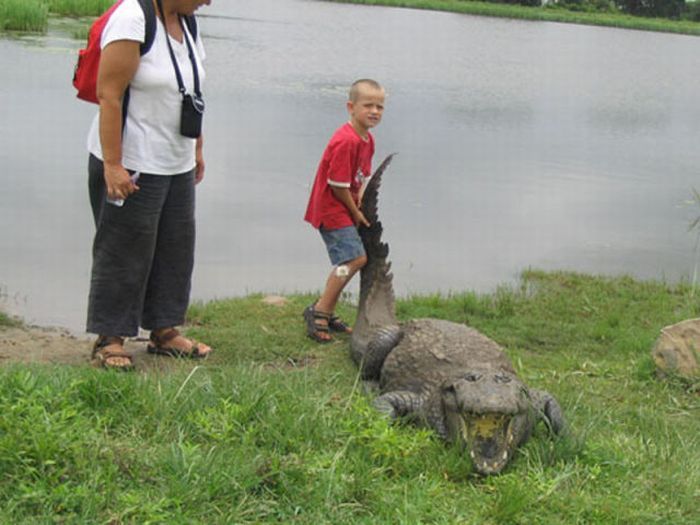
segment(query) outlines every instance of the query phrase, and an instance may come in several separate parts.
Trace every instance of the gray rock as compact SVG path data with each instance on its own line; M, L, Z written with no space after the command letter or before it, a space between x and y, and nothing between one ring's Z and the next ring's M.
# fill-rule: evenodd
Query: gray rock
M689 319L663 328L652 350L652 357L661 376L669 373L688 378L695 378L700 376L700 319Z

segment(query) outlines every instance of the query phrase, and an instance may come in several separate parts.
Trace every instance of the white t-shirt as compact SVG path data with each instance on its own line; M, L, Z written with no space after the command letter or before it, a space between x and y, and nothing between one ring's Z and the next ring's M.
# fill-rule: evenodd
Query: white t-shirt
M182 100L166 40L166 32L159 17L153 44L149 51L141 57L139 66L130 86L130 96L125 127L122 140L122 163L124 168L150 174L172 175L186 172L194 168L196 140L182 136L179 131ZM124 0L111 16L102 33L101 48L117 40L145 41L145 16L138 0ZM187 92L194 94L194 79L187 44L169 37ZM99 133L99 112L93 121L88 137L88 151L100 159L103 159ZM201 87L205 78L205 72L202 64L206 55L199 35L193 46ZM186 38L192 39L185 25Z

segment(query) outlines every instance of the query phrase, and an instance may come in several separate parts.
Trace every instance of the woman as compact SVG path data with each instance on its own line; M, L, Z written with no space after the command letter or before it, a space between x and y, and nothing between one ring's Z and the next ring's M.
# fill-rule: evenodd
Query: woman
M207 357L211 347L184 337L175 327L183 323L189 302L195 238L194 186L204 178L203 138L196 125L201 123L201 107L192 108L205 75L202 64L205 54L198 34L188 24L188 19L200 6L210 4L212 0L155 0L157 16L155 37L149 51L141 57L140 45L145 39L145 13L138 0L124 0L111 16L102 33L102 48L97 85L99 110L88 137L90 197L97 230L93 247L93 261L88 310L87 331L98 335L92 354L94 363L106 368L129 369L133 367L132 357L124 348L124 338L137 335L140 326L151 332L148 352L172 356Z

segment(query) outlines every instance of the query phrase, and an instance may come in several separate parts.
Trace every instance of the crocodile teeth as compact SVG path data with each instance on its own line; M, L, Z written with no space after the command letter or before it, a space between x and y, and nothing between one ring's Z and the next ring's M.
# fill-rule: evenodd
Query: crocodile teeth
M472 451L474 450L470 451L470 455L472 459L475 459L476 457L476 455L474 451Z
M508 457L508 452L506 451L504 451L502 457L503 460L506 460Z

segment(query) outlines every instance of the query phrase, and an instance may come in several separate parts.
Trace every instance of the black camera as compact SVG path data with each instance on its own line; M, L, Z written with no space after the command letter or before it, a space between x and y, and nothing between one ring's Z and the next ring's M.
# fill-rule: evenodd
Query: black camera
M202 127L202 123L205 106L203 98L195 95L185 94L183 96L180 129L180 133L184 136L190 138L197 138L201 135Z

